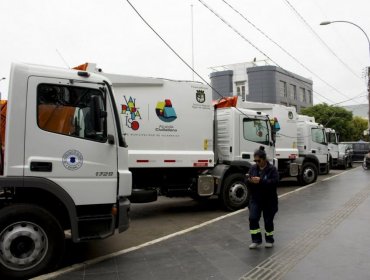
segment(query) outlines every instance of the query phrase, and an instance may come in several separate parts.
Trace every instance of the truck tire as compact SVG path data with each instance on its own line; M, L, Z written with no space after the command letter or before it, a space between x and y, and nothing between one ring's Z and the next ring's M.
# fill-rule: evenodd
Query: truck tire
M248 190L245 175L241 173L236 173L228 175L224 181L222 191L220 195L220 199L225 209L229 211L234 211L245 208L248 204L249 200Z
M64 252L64 233L59 223L54 216L44 209L35 205L27 204L15 204L6 207L0 210L0 275L6 279L28 279L41 273L55 269L59 263Z
M312 183L316 181L317 180L318 172L317 168L313 163L307 162L303 164L302 169L299 176L298 177L298 182L302 185L307 185Z

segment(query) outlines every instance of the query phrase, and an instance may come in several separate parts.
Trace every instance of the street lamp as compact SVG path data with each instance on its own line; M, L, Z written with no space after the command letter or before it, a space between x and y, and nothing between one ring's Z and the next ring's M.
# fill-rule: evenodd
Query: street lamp
M369 59L370 57L370 40L368 36L364 30L358 25L352 22L339 20L340 21L324 21L319 24L322 25L328 25L332 23L345 23L350 24L360 29L365 36L368 42L369 52ZM368 130L370 135L370 65L368 68L368 98L369 102L368 115L369 120L368 125Z

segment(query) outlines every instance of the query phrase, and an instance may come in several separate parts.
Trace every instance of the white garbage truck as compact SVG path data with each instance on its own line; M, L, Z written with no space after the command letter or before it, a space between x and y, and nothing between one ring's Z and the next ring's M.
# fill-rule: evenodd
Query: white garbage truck
M128 198L131 194L132 175L128 168L128 151L122 131L121 120L109 81L104 77L97 74L82 71L23 64L12 64L7 102L1 102L1 125L2 136L0 190L0 279L28 279L43 272L54 269L63 256L65 237L65 232L70 232L72 241L77 242L105 238L115 233L116 229L121 232L128 228L130 203Z
M105 75L112 83L117 106L129 148L129 168L133 176L133 190L130 202L151 202L157 200L158 194L171 197L182 196L191 196L197 199L203 199L216 195L227 210L235 210L243 208L248 204L248 193L245 175L253 163L253 152L263 145L271 160L274 156L274 128L266 114L242 108L238 108L233 104L228 104L229 100L224 100L226 104L219 104L213 107L211 89L202 83L189 81L176 81L164 79L138 77L103 73L93 64L85 64L82 68Z
M324 129L322 126L314 122L312 118L298 115L295 108L277 104L254 102L240 102L238 107L260 111L269 115L270 118L278 118L280 125L280 131L276 133L275 156L278 161L278 169L281 178L288 177L296 177L301 184L305 185L314 182L319 174L324 174L328 172L328 152Z

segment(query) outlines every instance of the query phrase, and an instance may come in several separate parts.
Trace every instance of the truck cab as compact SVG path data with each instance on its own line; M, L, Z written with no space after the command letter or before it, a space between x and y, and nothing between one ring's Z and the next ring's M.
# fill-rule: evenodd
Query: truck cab
M330 157L330 166L333 167L337 167L338 165L339 153L338 138L335 130L331 128L325 128L326 136L328 141L328 145Z
M7 279L28 278L55 268L61 259L65 238L64 232L70 230L72 241L77 242L105 238L112 235L116 228L121 232L128 228L130 203L127 197L131 194L131 173L128 169L128 149L123 136L110 83L106 78L96 74L81 71L26 64L13 64L11 69L8 99L6 106L6 120L2 118L2 126L6 126L5 137L2 147L5 152L0 180L0 274Z
M272 163L276 165L274 160L275 156L274 142L271 124L267 115L263 113L251 110L235 107L231 107L227 108L217 108L215 112L215 120L216 124L215 128L216 140L216 157L218 162L244 162L253 164L253 155L255 150L262 146L264 147L268 158Z
M297 126L298 130L297 138L298 144L299 155L303 157L310 158L319 164L319 169L318 167L319 174L326 174L330 171L329 162L329 155L328 144L326 136L325 129L322 125L315 122L313 117L299 115Z

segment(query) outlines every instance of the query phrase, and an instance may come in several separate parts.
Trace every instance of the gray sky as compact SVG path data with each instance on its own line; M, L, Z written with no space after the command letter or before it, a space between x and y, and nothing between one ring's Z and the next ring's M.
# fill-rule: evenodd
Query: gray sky
M0 77L7 77L6 81L0 81L0 92L6 97L11 62L25 62L66 67L58 52L71 67L87 62L94 62L106 72L187 80L192 79L192 74L143 23L124 0L27 0L1 0L0 7L1 44L0 49ZM319 77L347 96L352 97L366 94L365 67L370 66L369 47L366 39L359 29L348 24L337 23L320 27L319 22L326 20L344 20L351 21L359 25L370 35L370 0L288 0L331 48L355 73L347 69L315 36L284 0L226 0L256 25L293 55ZM191 64L191 9L189 5L194 4L194 43L195 69L208 80L211 66L250 61L255 57L259 60L267 58L248 44L196 0L130 0L149 22L187 61ZM318 79L259 33L220 0L203 0L234 26L247 38L282 67L305 77L313 79L315 91L336 102L342 101L347 99ZM355 104L367 102L367 97L362 97L343 104ZM318 103L324 100L314 93L314 102Z

